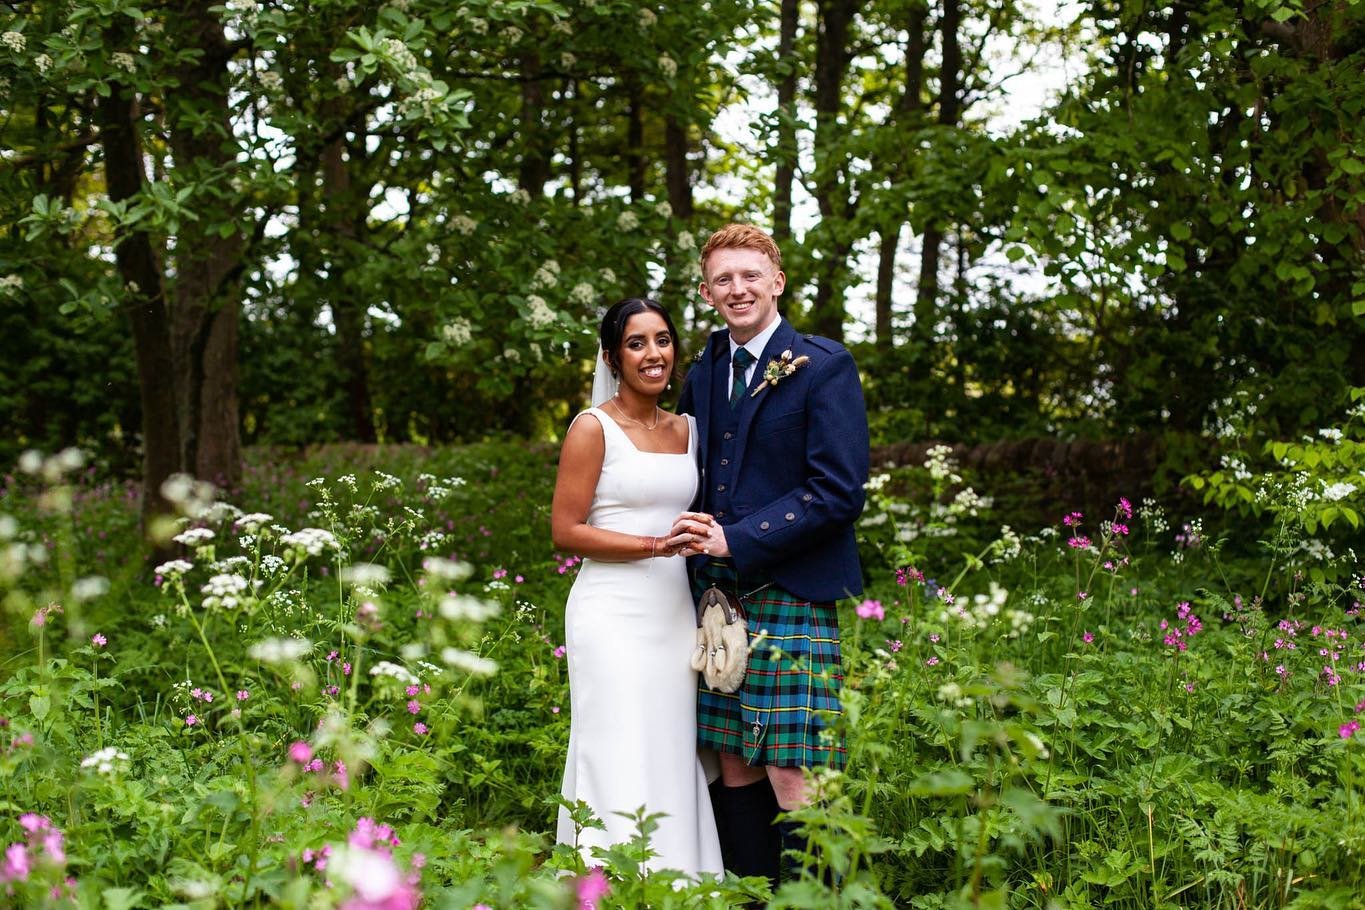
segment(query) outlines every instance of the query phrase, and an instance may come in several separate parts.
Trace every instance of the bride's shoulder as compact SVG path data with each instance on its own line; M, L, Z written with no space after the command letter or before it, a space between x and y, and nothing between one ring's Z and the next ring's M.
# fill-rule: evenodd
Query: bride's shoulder
M591 407L579 412L570 423L566 433L566 438L570 435L579 435L588 434L601 438L605 431L604 423L607 418L597 407ZM593 419L584 420L585 415Z

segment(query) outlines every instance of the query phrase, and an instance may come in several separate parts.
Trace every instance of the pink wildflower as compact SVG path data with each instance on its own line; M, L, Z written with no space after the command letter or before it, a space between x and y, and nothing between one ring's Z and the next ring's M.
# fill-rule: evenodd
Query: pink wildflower
M880 601L871 599L866 599L861 602L856 609L856 613L860 618L882 620L886 614Z
M1091 541L1087 536L1079 535L1075 535L1068 539L1068 546L1073 549L1084 549L1091 547Z
M594 867L586 875L579 878L576 884L576 894L579 907L583 910L595 910L600 900L610 892L610 885L601 867Z
M102 633L97 633L92 636L91 641L94 646L98 648L104 647L107 643L107 639Z
M199 723L199 718L194 714L189 714L185 719L186 726L192 727Z
M939 659L937 656L933 656L929 658L925 662L927 666L935 666L939 663Z
M561 659L565 657L566 653L566 646L560 645L553 649L552 656L556 659Z
M1094 634L1087 630L1083 632L1082 639L1087 644L1094 642Z
M1342 739L1349 739L1360 729L1361 725L1359 722L1353 719L1341 725L1339 729L1339 733Z
M413 731L418 735L426 735L428 731L428 726L419 721L413 725Z
M26 881L31 871L31 865L26 846L20 843L13 843L6 849L3 865L0 865L0 881Z
M303 741L295 741L289 748L288 753L290 760L301 765L305 765L309 763L313 756L313 752L310 745Z
M1131 520L1133 513L1133 509L1130 501L1125 497L1120 497L1118 504L1118 510L1123 514L1125 518Z
M1075 527L1081 525L1083 518L1083 513L1077 511L1073 511L1063 518L1063 524L1069 527Z
M419 713L421 708L420 702L415 699L407 701L406 708L409 713L415 715Z
M903 648L903 642L897 638L892 640L888 640L888 647L891 653L897 653Z
M244 690L237 690L235 698L236 697L237 701L242 702L246 701L249 697L250 694L248 690L242 689Z

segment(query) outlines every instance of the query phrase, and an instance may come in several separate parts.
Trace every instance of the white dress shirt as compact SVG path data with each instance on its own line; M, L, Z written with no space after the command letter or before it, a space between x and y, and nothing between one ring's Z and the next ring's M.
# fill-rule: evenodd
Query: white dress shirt
M741 346L731 335L730 342L731 365L730 372L733 377L733 361L735 352L741 347L745 348L755 359L746 370L744 379L746 387L750 385L755 371L759 365L759 361L768 342L779 326L781 319L779 315L764 329L757 335Z

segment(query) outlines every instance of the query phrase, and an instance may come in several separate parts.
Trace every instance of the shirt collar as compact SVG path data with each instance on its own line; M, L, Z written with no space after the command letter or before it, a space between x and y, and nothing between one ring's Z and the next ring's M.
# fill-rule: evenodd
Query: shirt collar
M756 362L760 359L767 344L782 322L780 315L772 321L770 325L743 345L736 342L732 335L729 340L730 348L730 356L732 360L738 348L743 347L753 356Z

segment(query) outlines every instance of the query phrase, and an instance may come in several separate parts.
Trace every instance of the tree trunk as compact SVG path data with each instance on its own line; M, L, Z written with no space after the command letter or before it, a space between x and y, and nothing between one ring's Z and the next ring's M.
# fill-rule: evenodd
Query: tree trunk
M358 442L372 443L377 441L364 346L366 303L350 278L344 264L361 254L356 241L363 234L367 220L368 186L358 190L354 187L344 139L339 137L324 147L322 158L323 193L326 209L325 224L333 250L329 275L327 298L331 306L337 342L336 348L337 366L345 384L351 419L351 431Z
M521 139L523 151L517 184L534 198L543 195L545 185L550 175L552 149L544 123L544 83L536 78L540 71L540 62L538 53L530 51L522 57L521 109Z
M665 164L668 199L675 218L688 222L693 214L693 203L692 188L687 155L689 150L688 125L680 121L675 114L669 113L665 122Z
M893 293L897 250L900 238L900 224L893 230L884 230L880 238L875 301L875 344L878 351L889 352L894 345Z
M960 86L962 59L960 40L961 13L960 0L944 0L943 13L940 25L943 43L943 56L940 83L938 123L943 126L957 126L960 113ZM917 340L926 344L931 341L938 314L939 271L940 251L944 234L941 220L935 217L925 229L922 239L921 260L916 302L914 334Z
M818 6L818 29L816 46L815 83L816 132L815 139L815 196L823 220L821 238L825 247L820 258L812 316L815 332L837 340L843 340L844 288L847 277L847 258L852 246L847 236L855 205L851 199L846 173L846 158L834 150L840 136L839 114L842 106L842 87L850 57L847 45L850 27L862 0L823 0Z
M778 122L773 213L774 225L773 236L779 245L791 237L792 196L798 152L796 136L796 103L797 73L795 45L799 21L799 0L781 0L778 60L784 71L777 85Z
M182 464L196 476L232 488L242 479L238 394L238 324L241 310L237 287L227 278L238 267L245 243L235 224L226 237L219 234L219 223L205 218L183 221L176 240L172 345L180 415ZM210 2L185 3L174 20L181 45L201 52L180 66L176 108L169 127L170 142L179 170L193 168L204 182L220 182L222 192L231 193L226 176L235 166L227 94L229 50L218 17L210 12Z
M175 374L160 262L147 233L143 229L119 230L115 239L115 258L128 294L128 311L139 380L139 393L142 418L143 476L142 519L144 531L153 516L172 512L161 492L162 483L181 468L178 411L172 378ZM99 99L97 110L104 161L106 187L110 201L117 203L137 196L145 181L132 90L115 82L107 96ZM111 29L112 46L121 46L118 31Z
M629 199L632 204L637 204L645 198L645 160L643 152L643 91L638 82L631 80L629 86L627 145L625 154L628 170Z
M928 3L916 4L909 12L907 26L907 42L905 54L905 82L902 94L890 119L889 126L899 134L918 125L917 120L922 109L923 65L926 48L925 27L929 11ZM893 299L899 239L903 223L902 209L898 207L893 216L890 212L881 233L875 297L876 329L875 339L877 349L886 353L894 344L894 320ZM904 178L907 159L898 158L887 162L885 167L893 186Z

